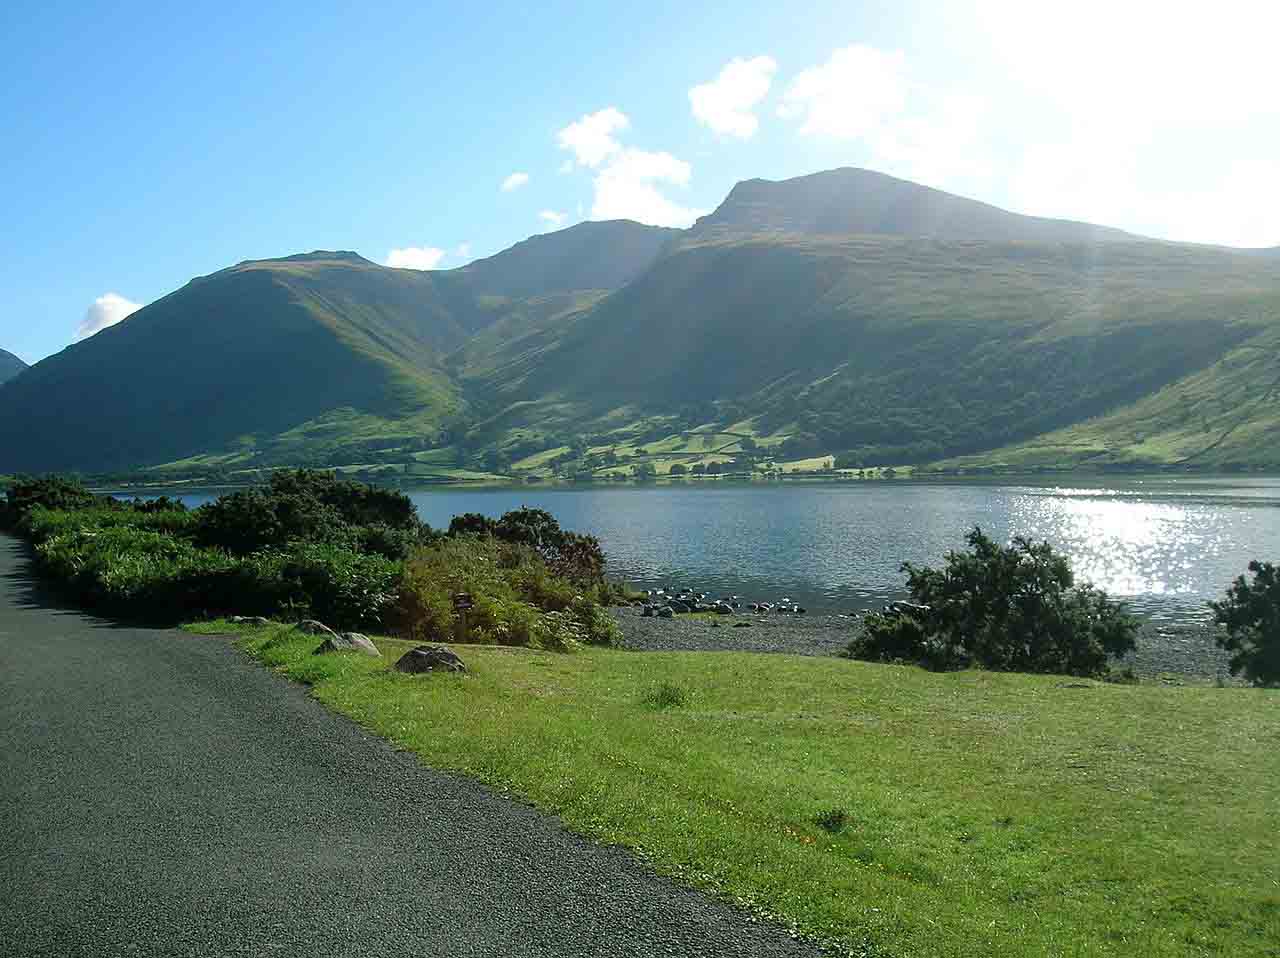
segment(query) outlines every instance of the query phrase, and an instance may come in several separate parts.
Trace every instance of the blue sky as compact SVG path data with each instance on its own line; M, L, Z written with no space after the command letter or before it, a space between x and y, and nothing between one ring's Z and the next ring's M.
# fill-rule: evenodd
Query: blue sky
M984 2L650 2L643 4L325 4L9 4L0 13L0 118L4 232L0 236L0 345L31 363L203 274L239 261L315 249L352 249L377 262L445 269L504 248L528 235L588 218L626 217L678 226L713 208L739 179L790 177L843 165L868 166L1025 212L1085 219L1170 239L1252 246L1280 245L1280 106L1273 68L1280 3L1224 0L1213 4Z

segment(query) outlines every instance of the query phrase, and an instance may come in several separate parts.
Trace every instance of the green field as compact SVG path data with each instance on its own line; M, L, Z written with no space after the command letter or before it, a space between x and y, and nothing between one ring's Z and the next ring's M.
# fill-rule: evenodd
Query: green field
M602 842L625 844L667 874L750 906L857 954L883 956L1275 956L1280 938L1280 844L1274 824L1280 809L1280 693L1259 690L1112 685L1053 677L981 673L932 674L914 668L784 656L586 650L570 655L460 646L470 676L406 677L387 667L409 644L379 639L385 660L309 654L318 641L283 627L244 631L245 650L311 687L315 697L433 765L471 775L555 813L572 829ZM209 623L198 631L234 631L224 623Z

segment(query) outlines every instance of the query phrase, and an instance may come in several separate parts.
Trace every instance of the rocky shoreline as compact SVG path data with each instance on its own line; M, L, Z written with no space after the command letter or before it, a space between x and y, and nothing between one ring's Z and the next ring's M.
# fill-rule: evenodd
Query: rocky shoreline
M623 647L640 651L736 651L831 656L842 653L859 627L859 618L827 614L793 615L739 613L719 616L677 615L671 619L642 616L640 607L624 607L613 610L623 636ZM1142 678L1176 683L1180 682L1236 684L1227 667L1228 655L1215 645L1213 628L1209 623L1174 625L1147 620L1138 636L1136 652L1119 666L1130 668Z

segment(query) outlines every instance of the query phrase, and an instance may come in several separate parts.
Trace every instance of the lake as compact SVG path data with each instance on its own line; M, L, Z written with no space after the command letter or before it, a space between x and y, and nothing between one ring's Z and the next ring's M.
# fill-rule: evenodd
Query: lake
M1168 478L1063 481L1057 485L960 482L876 482L825 484L478 489L448 488L408 492L426 523L443 528L456 513L477 512L495 516L522 505L547 509L567 528L596 534L609 554L611 572L641 588L690 586L705 591L765 601L789 596L815 611L851 611L903 597L901 561L938 564L949 549L962 547L964 534L976 524L1001 542L1016 534L1047 540L1070 556L1079 577L1129 601L1134 610L1164 621L1205 619L1207 601L1220 595L1254 558L1280 562L1280 478ZM193 504L209 497L187 496Z

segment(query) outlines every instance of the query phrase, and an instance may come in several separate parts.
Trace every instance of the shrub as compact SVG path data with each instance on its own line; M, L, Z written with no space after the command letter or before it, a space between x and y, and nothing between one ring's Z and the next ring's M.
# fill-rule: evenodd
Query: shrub
M448 533L450 537L473 536L490 536L512 544L527 546L537 554L555 575L567 578L581 585L591 585L603 582L606 561L602 548L595 537L563 530L552 514L544 510L523 507L506 513L498 521L473 512L455 517L451 522Z
M394 603L398 593L402 567L400 563L378 555L361 553L330 543L298 543L285 550L266 550L241 560L238 570L239 603L256 611L285 612L294 617L314 616L335 628L372 629L383 627L385 615Z
M302 470L275 472L267 489L244 490L225 495L197 510L196 540L203 545L220 547L244 556L266 548L281 548L293 542L325 542L394 559L404 559L418 544L430 537L430 531L417 520L411 501L401 493L334 478L330 473Z
M1228 589L1224 600L1209 603L1216 623L1226 630L1216 638L1218 645L1232 654L1229 665L1233 675L1241 674L1254 685L1266 687L1280 687L1280 566L1253 560L1248 567L1252 580L1240 575Z
M78 479L54 475L39 477L18 477L13 479L6 490L3 523L11 526L17 524L33 509L39 507L54 510L76 510L91 507L99 501Z
M880 660L907 659L934 668L958 668L970 663L994 670L1101 676L1108 671L1108 658L1118 658L1133 650L1138 623L1124 608L1090 585L1076 585L1069 561L1046 543L1037 544L1017 536L1009 546L1001 547L976 528L966 536L970 551L949 553L943 570L903 563L912 600L924 609L899 616L868 615L864 634L854 639L847 650L851 656Z
M397 613L399 625L411 638L421 641L471 641L565 650L583 642L612 645L621 636L608 611L600 606L593 594L576 588L575 583L555 574L531 546L466 534L419 549L405 565ZM466 592L472 597L473 608L464 621L454 610L453 595Z

